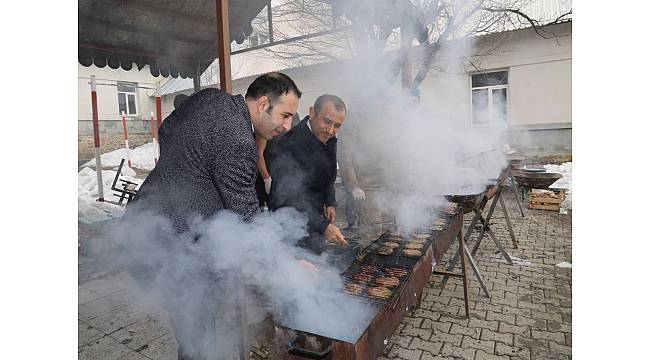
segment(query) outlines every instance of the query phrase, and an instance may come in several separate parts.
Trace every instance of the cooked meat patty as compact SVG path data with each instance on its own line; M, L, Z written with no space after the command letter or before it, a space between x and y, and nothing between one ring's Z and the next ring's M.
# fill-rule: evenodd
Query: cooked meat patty
M419 243L412 242L405 245L405 247L406 249L419 250L423 248L423 244Z
M384 273L390 276L399 277L397 278L405 276L408 272L406 269L401 268L391 267L392 268L388 268L384 269Z
M408 257L418 257L422 255L422 252L418 250L407 249L402 251L403 255L407 256Z
M391 290L385 287L373 287L368 289L368 295L373 298L382 299L389 299L392 293Z
M389 276L387 277L380 277L375 279L375 283L378 285L386 287L393 287L398 285L400 280L396 277Z
M345 292L352 295L360 295L364 288L363 285L357 283L351 282L345 284Z
M372 276L367 274L362 273L358 273L353 276L353 279L361 283L367 283L371 280Z
M362 265L360 268L360 269L359 273L369 275L373 275L377 272L378 268L376 265L369 264L367 265Z

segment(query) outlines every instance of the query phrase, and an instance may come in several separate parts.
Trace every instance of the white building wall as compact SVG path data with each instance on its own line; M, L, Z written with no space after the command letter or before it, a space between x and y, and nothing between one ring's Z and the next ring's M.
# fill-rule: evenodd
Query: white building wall
M453 66L445 54L440 54L443 59L434 64L433 68L440 67L447 72L431 71L421 85L421 96L423 101L436 109L438 115L457 120L460 126L471 127L471 84L470 77L472 73L508 70L508 127L556 128L560 126L570 128L571 116L571 23L551 27L555 33L566 35L559 38L544 39L530 29L486 36L476 46L483 49L499 47L491 55L473 59L472 63L479 68L465 68L463 73L453 71Z
M117 89L116 85L118 81L137 83L140 88L136 88L136 103L137 111L136 115L127 116L129 131L136 132L149 131L148 123L150 116L150 111L155 111L155 103L150 96L155 90L157 83L166 80L166 78L152 76L147 65L140 72L135 65L131 70L113 69L109 67L99 68L95 66L86 67L78 64L78 113L79 135L87 135L92 134L92 114L90 76L95 74L97 85L97 102L101 133L122 132L121 116L119 112Z

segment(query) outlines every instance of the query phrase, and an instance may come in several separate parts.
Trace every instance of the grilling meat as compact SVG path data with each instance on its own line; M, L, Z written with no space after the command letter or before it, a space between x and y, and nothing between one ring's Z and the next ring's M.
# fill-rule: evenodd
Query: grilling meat
M412 242L407 244L406 243L405 248L408 249L415 250L419 250L423 248L423 244L414 242Z
M360 268L360 269L359 273L369 275L373 275L377 272L378 268L376 265L368 264L366 265L362 265Z
M406 249L402 251L403 255L409 257L418 257L422 255L422 252L418 250Z
M446 220L444 219L438 218L434 220L433 223L434 226L442 226L446 225Z
M395 248L399 247L400 245L398 243L392 242L383 242L381 245L388 247L390 247L394 249Z
M358 273L353 276L353 279L361 283L367 283L372 279L372 275L362 273Z
M364 288L363 285L357 283L351 282L345 284L345 292L351 295L360 295Z
M455 214L458 208L458 205L455 203L448 203L444 206L443 211L444 213L450 215L451 215Z
M368 289L368 294L371 298L382 299L389 299L392 293L391 290L385 287L373 287Z
M393 267L392 268L388 268L384 269L384 273L390 276L398 277L399 278L404 276L408 273L406 269Z
M386 287L393 287L398 285L399 284L399 280L397 277L393 277L389 276L390 277L380 277L375 279L375 283L378 285Z

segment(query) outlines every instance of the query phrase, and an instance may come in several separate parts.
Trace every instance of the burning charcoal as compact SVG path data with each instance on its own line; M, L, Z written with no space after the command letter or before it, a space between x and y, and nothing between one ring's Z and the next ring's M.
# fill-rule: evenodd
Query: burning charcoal
M391 267L392 268L388 268L384 269L384 273L390 276L398 277L399 278L404 276L409 272L405 269L401 268Z
M354 295L360 295L363 290L363 285L357 283L351 282L345 284L345 291L347 294Z
M405 249L407 250L403 250L402 253L404 256L411 257L420 257L422 254L422 252L418 250L417 250Z
M423 244L419 243L412 242L407 244L406 243L405 248L408 249L415 250L419 250L423 248Z
M378 255L379 254L384 255L391 255L394 251L395 250L391 247L385 246L381 247L377 250Z
M375 283L378 285L386 287L393 287L398 285L400 280L396 277L387 276L389 277L382 277L375 279Z
M368 289L368 295L373 298L380 299L389 299L392 293L391 290L385 287L373 287Z

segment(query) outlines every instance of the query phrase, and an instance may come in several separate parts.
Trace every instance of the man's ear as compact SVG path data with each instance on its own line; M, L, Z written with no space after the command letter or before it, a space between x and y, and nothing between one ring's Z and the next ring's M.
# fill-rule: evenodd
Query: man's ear
M310 106L309 111L309 115L310 119L315 119L316 116L314 107L312 106Z
M269 100L267 96L263 95L264 96L260 96L257 100L257 109L259 113L262 113L266 111L269 105Z

